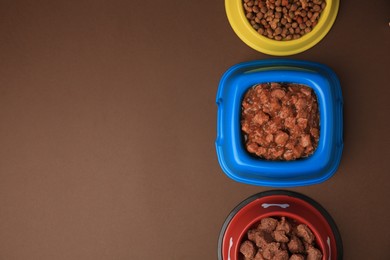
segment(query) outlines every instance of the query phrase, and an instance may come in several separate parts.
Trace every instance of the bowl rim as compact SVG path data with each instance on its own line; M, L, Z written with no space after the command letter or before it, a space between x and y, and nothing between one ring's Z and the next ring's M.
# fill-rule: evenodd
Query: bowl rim
M259 34L258 32L254 30L245 15L243 7L242 0L225 0L225 11L229 22L233 30L242 41L252 48L260 52L271 55L280 56L286 56L296 54L307 50L314 46L326 36L335 22L339 10L340 0L326 0L327 5L322 12L318 23L311 32L304 34L300 39L285 41L278 41L271 39Z
M238 205L233 208L226 218L222 225L218 238L218 243L217 250L218 260L223 260L222 254L223 244L223 240L227 229L231 221L238 212L247 205L252 202L258 199L271 196L279 195L292 197L305 202L309 204L323 216L328 224L333 234L335 240L335 244L337 249L337 260L342 260L344 252L343 251L343 244L340 232L334 220L326 209L313 199L304 194L293 191L287 190L269 190L254 194L240 202Z

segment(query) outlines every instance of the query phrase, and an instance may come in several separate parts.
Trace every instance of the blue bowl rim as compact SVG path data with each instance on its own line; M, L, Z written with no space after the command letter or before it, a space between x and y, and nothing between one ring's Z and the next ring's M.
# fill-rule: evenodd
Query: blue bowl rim
M340 162L343 145L342 134L343 130L342 113L343 100L339 81L335 73L328 67L319 63L286 59L270 59L245 62L234 65L225 72L220 81L216 101L218 105L217 136L215 144L219 163L226 175L238 182L255 185L277 187L289 187L309 185L320 183L330 178L338 168ZM319 146L314 154L306 159L288 162L263 161L252 157L244 150L242 142L239 140L241 135L239 126L230 126L238 119L241 109L241 97L249 87L254 85L254 79L257 83L266 82L291 82L292 77L295 83L309 85L316 92L320 107L320 119L322 127L327 126L327 128L321 128L320 140ZM229 143L227 151L234 160L228 161L225 157L223 146ZM228 80L234 86L232 91L224 95L225 88L229 85ZM232 137L231 143L224 135L226 131ZM335 145L327 145L329 140ZM231 113L227 119L225 113ZM283 80L277 80L282 75ZM325 97L321 91L326 92ZM275 80L267 80L273 77ZM326 169L316 173L320 169ZM258 78L263 76L263 80ZM236 172L238 170L245 173Z

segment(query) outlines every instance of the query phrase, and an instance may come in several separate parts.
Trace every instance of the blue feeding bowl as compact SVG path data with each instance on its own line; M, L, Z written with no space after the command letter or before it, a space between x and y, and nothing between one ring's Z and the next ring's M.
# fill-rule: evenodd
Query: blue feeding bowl
M226 175L236 181L253 185L276 187L290 187L317 184L329 179L336 171L340 163L343 146L343 118L342 114L343 100L339 81L336 75L331 69L324 65L312 62L281 59L265 60L246 62L235 65L226 71L222 77L218 89L216 101L218 106L216 149L220 165ZM317 147L313 154L305 158L292 161L273 161L255 157L247 152L241 128L241 106L244 95L254 85L270 82L280 82L302 84L312 88L317 97L319 112L320 134Z

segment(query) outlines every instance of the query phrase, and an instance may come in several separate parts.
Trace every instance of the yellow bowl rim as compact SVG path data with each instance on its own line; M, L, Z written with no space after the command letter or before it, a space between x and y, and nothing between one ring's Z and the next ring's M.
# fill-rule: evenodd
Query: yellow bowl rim
M242 0L225 0L225 6L227 17L232 28L239 38L249 46L254 49L263 53L278 56L284 56L296 54L304 51L312 47L322 40L330 30L336 19L339 7L339 0L326 0L327 5L321 14L321 16L318 23L311 32L306 34L299 39L287 41L279 41L273 40L261 35L254 30L245 15L243 7Z

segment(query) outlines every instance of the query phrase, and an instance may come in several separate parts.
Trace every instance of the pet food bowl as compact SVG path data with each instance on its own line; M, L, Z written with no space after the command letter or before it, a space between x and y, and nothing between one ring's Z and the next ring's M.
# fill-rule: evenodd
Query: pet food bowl
M240 245L245 237L248 230L256 226L262 218L271 217L286 217L294 220L298 223L305 224L309 227L315 236L315 241L323 256L322 260L341 260L343 257L343 249L341 237L337 227L334 221L327 211L320 205L309 197L295 192L280 190L273 190L259 193L248 198L235 207L228 216L223 225L219 236L218 245L218 260L241 260Z
M340 163L343 147L343 118L342 114L343 100L339 81L336 75L331 69L324 65L312 62L280 59L246 62L235 65L224 74L220 82L216 100L218 107L216 149L218 160L222 169L226 175L238 182L254 185L277 187L290 187L317 184L329 179L336 171ZM245 146L241 129L241 103L246 91L254 85L269 82L281 82L302 84L311 87L317 96L320 119L320 134L317 148L313 154L308 157L292 161L272 161L254 157L247 152Z

